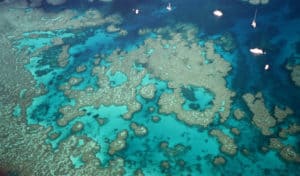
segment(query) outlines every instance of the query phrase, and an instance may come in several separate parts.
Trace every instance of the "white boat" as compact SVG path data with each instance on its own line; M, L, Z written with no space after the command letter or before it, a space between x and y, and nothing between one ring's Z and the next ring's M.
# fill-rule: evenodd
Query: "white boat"
M251 24L252 27L255 28L256 28L256 21L254 19Z
M264 68L266 70L268 70L270 66L268 65L270 64L266 64Z
M266 53L266 52L259 48L252 48L249 50L252 54L257 55L267 54Z
M252 21L251 26L254 28L256 28L256 20L257 12L257 8L255 11L254 17Z
M165 8L169 11L173 10L172 9L171 3L168 3L168 6Z
M213 12L214 16L219 17L223 16L223 12L219 10L214 10Z
M140 10L138 9L132 9L132 10L137 16L139 14Z

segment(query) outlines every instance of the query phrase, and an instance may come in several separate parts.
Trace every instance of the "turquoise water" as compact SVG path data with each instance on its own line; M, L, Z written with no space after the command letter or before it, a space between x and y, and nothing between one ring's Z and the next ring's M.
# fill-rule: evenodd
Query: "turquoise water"
M86 160L84 152L77 152L76 155L66 154L67 162L66 166L52 165L50 169L56 173L51 175L66 175L57 168L64 167L75 175L117 175L110 172L102 173L93 170L101 171L110 168L113 160L120 157L124 162L122 175L134 175L138 169L145 175L252 175L299 175L300 151L299 144L300 118L300 90L299 86L300 36L299 2L295 0L282 1L272 0L267 4L251 4L237 0L222 0L212 1L206 0L168 1L125 1L113 0L109 2L68 1L60 5L49 5L46 1L34 8L25 5L27 11L41 10L42 14L63 13L67 19L66 9L77 13L71 20L80 20L75 25L68 20L63 23L67 26L50 29L40 26L21 29L11 36L12 47L19 57L25 57L22 69L30 75L36 94L26 94L28 87L24 85L18 93L18 98L12 101L12 110L0 114L9 114L8 118L15 119L16 123L25 125L29 129L41 126L49 129L42 145L50 147L44 156L55 157L60 151L76 149L65 142L74 137L78 138L78 148L85 146L85 139L92 141L100 147L90 154L100 162L101 166L94 164L92 168ZM8 175L27 175L15 167L17 158L11 158L11 163L0 165L0 169ZM91 9L100 13L104 16L87 24L86 12ZM291 147L296 154L288 159L282 153L287 147ZM276 137L283 145L278 148L271 147L270 141ZM266 53L258 56L250 52L249 48L260 48ZM17 3L0 1L1 8L8 6L13 10ZM114 142L118 139L124 143L124 147L112 150ZM293 126L297 129L282 137L282 130ZM256 28L250 26L255 11L257 11ZM223 12L223 17L215 17L212 12L217 9ZM36 145L25 141L35 141L35 139L22 139L25 146ZM141 134L132 126L136 125L147 130ZM34 164L48 165L35 157ZM290 112L277 115L276 108ZM8 153L16 150L3 147L3 153ZM0 107L10 107L9 103L2 101ZM127 138L119 137L122 131L127 131ZM110 24L120 29L108 31ZM172 11L166 9L167 3L172 3ZM269 135L264 132L265 128L271 131ZM12 141L18 138L11 134ZM22 80L22 75L18 76L16 80ZM236 150L227 149L228 145ZM276 116L285 116L283 120ZM5 97L4 88L1 96ZM53 21L44 20L55 25ZM218 164L216 158L222 159ZM109 15L120 15L116 18ZM26 96L29 102L24 103ZM246 99L246 95L254 98ZM273 118L274 124L269 126ZM267 64L270 69L264 69ZM27 156L20 155L26 160ZM240 117L237 111L242 112Z

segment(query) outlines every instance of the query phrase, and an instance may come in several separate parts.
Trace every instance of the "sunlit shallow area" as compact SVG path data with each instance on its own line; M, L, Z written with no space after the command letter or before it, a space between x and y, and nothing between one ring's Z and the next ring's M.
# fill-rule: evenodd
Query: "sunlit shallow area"
M300 174L300 2L292 0L139 0L0 0L0 152L0 176L172 176L239 176L282 175L295 176Z

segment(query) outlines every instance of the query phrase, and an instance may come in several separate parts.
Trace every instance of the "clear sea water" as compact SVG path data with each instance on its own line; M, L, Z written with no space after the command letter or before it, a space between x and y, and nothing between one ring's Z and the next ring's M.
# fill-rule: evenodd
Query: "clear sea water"
M33 53L46 46L50 46L38 54L29 58L29 62L24 64L24 69L30 72L36 86L43 84L47 91L43 94L33 98L31 103L24 109L17 101L10 118L24 118L27 126L38 125L52 128L50 133L60 133L59 137L55 139L47 138L44 145L50 145L54 156L60 144L71 136L85 136L96 142L101 148L96 155L104 167L108 166L110 160L120 156L125 162L125 175L134 175L135 169L142 169L145 176L174 175L190 175L194 176L203 175L243 175L247 176L270 175L300 175L299 162L284 160L276 150L271 149L266 152L261 151L262 146L267 146L270 138L279 138L279 131L294 123L300 125L300 87L295 84L291 77L291 71L286 66L295 67L300 64L300 1L294 0L272 0L266 5L254 5L236 0L117 0L110 2L89 2L82 0L69 0L64 5L52 6L44 2L38 8L43 9L44 13L58 12L68 9L83 12L91 8L99 10L105 15L118 14L123 18L119 26L128 32L126 36L122 36L117 32L106 32L107 25L99 25L91 27L81 27L77 29L46 30L42 31L34 30L24 32L20 38L14 41L13 48L21 52ZM216 41L224 35L231 35L235 46L229 51L225 51L221 43L214 43L215 52L231 65L232 69L224 78L228 89L235 93L232 103L228 120L221 124L216 117L208 127L189 125L178 119L176 113L160 113L159 100L162 94L167 93L171 94L174 90L168 86L168 81L147 73L136 87L136 101L141 104L141 109L133 113L131 119L127 120L122 117L128 110L128 105L102 104L97 107L92 105L81 107L85 111L84 115L76 117L65 126L58 125L57 120L63 116L58 109L67 105L75 106L76 100L70 98L59 88L72 77L82 78L81 82L71 88L74 92L84 90L89 87L101 89L97 83L98 79L92 72L95 54L104 54L99 65L108 69L114 64L107 59L117 48L129 54L135 52L144 45L144 41L150 38L156 39L157 35L154 29L169 27L174 28L178 24L193 25L198 31L193 41L200 46L208 40ZM254 94L262 92L265 106L272 115L276 106L283 108L288 107L294 112L283 122L279 123L271 129L275 132L270 136L264 136L252 122L255 112L251 112L242 96L247 93ZM203 87L186 86L180 90L185 100L181 107L186 111L204 111L214 106L213 101L216 95L211 91ZM229 155L221 151L221 146L216 137L209 134L212 129L217 129L234 139L238 149L236 155ZM59 67L57 63L58 56L62 49L60 46L51 47L51 40L55 37L61 37L69 46L69 62L66 67ZM113 155L109 154L109 141L113 141L121 130L127 130L129 136L126 140L126 147ZM121 71L113 72L109 70L106 74L112 88L117 88L132 79ZM296 152L300 153L300 137L298 132L285 139L280 139L284 144L293 146ZM147 84L155 84L156 91L153 98L149 99L145 98L139 94L140 89ZM149 132L144 136L136 137L130 127L132 122L145 126ZM160 147L161 141L167 141L171 150L179 144L184 146L183 150L173 155L163 151ZM236 108L242 109L246 115L242 120L237 120L233 117L233 113ZM73 125L80 121L85 127L77 133L70 132ZM262 48L267 53L257 56L249 52L250 48ZM85 163L76 157L72 159L74 169L83 167ZM222 165L214 165L213 160L218 155L225 159L226 163ZM146 35L138 35L138 30L147 28L152 31ZM215 17L212 12L217 9L223 12L223 17ZM107 122L103 125L99 125L95 117L103 117ZM232 126L239 129L241 135L234 135L230 130ZM255 29L250 25L257 9L256 21L257 25ZM74 69L81 65L86 65L86 70L79 73ZM166 161L171 165L167 169L161 167L161 161ZM172 11L165 10L168 3L172 3ZM157 123L152 120L153 115L160 118ZM177 162L181 160L185 162L184 167ZM265 64L269 64L269 70L264 70ZM246 148L250 154L246 154L241 150ZM136 14L132 9L139 9L140 13ZM154 51L148 50L146 54L151 55ZM26 112L24 117L20 117L23 111ZM33 34L40 37L31 38ZM166 34L165 38L170 37Z

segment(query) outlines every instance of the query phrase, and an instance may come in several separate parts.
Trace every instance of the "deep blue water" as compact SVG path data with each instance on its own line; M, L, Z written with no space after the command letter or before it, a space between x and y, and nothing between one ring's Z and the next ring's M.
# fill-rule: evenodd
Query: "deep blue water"
M53 127L52 131L61 133L60 137L54 140L48 139L46 143L51 144L55 152L60 143L71 135L84 135L97 142L102 147L97 156L106 167L110 159L119 156L125 159L126 175L132 175L137 168L141 168L145 175L272 175L300 175L299 163L284 161L274 149L265 153L261 151L261 147L268 145L268 140L272 137L278 137L278 130L293 123L300 123L300 87L294 84L290 76L291 71L285 68L288 63L294 66L300 63L299 43L300 39L300 1L294 0L270 0L269 4L263 5L253 5L235 0L171 0L173 10L169 12L165 8L169 1L131 0L116 0L108 3L100 2L87 3L82 1L70 1L60 6L50 6L45 3L41 7L46 13L68 9L78 10L83 12L89 8L97 9L106 15L117 13L124 19L120 26L128 31L127 36L120 36L116 33L107 33L104 26L74 30L68 29L61 31L38 31L42 32L51 32L47 38L28 39L24 33L24 39L16 41L16 48L21 49L25 46L32 46L29 51L34 52L39 46L48 45L52 36L60 36L70 45L69 52L69 64L63 68L58 66L56 60L61 47L51 47L39 55L30 59L30 63L26 64L25 68L30 71L37 85L44 84L47 88L46 94L33 99L31 106L26 111L28 124L37 124L48 127ZM207 127L188 125L177 119L175 113L167 114L160 113L158 103L160 96L164 93L173 93L172 88L168 88L168 82L159 78L154 78L147 74L136 88L136 93L140 90L143 85L154 84L157 91L152 99L147 99L138 94L135 99L142 105L141 109L133 114L131 120L122 119L122 115L127 112L127 106L107 105L82 107L87 114L75 119L65 126L59 126L56 121L63 115L59 111L59 107L76 104L76 100L67 98L59 88L71 77L84 78L79 85L72 87L72 90L83 90L90 86L96 89L102 89L97 84L97 78L92 73L94 55L100 53L106 55L102 59L100 65L110 69L111 62L107 59L112 52L118 48L129 53L138 50L147 38L156 38L155 32L141 36L136 33L140 28L161 28L166 27L175 28L178 23L187 24L193 24L199 31L195 40L200 43L204 41L217 39L230 33L235 44L233 49L227 51L219 44L215 44L215 51L231 64L232 69L226 77L226 86L236 94L233 100L229 119L224 123L217 123L217 116L214 122ZM272 129L276 131L272 136L263 136L258 128L251 124L252 113L241 96L249 92L255 95L258 91L262 93L265 104L269 112L273 113L275 106L291 108L294 113L285 121ZM214 93L202 87L190 87L181 87L183 97L187 100L181 107L187 111L193 110L202 111L213 106ZM233 138L239 148L237 154L232 156L222 153L217 139L208 133L213 129L219 129ZM129 131L126 148L113 156L108 154L108 141L112 141L118 132L124 129ZM121 72L112 73L107 72L111 87L117 87L127 82L129 78ZM131 121L146 126L149 133L143 137L135 137L130 127ZM159 146L162 141L168 141L170 150L180 143L185 149L173 156L165 153ZM293 146L300 153L299 142L299 133L281 141ZM242 109L246 115L241 121L234 120L233 111L238 108ZM75 122L82 122L86 128L75 134L70 130ZM214 166L212 161L215 156L221 156L225 158L226 164L219 166ZM249 48L261 48L267 53L260 56L255 56L249 52ZM104 126L98 126L95 116L100 116L108 121ZM250 24L257 8L257 26L254 30ZM214 9L221 9L224 15L220 18L216 18L212 13ZM171 164L169 169L160 169L160 161L167 161ZM240 129L241 135L233 135L230 131L231 126ZM86 65L86 70L81 73L76 73L76 68L82 64ZM243 154L242 148L248 148L249 156ZM142 11L137 16L132 10L137 8ZM185 160L185 166L178 165L178 160ZM155 115L160 119L157 123L151 119ZM266 63L270 66L270 70L263 70ZM17 115L19 110L17 106L15 112ZM165 38L171 37L166 34Z

